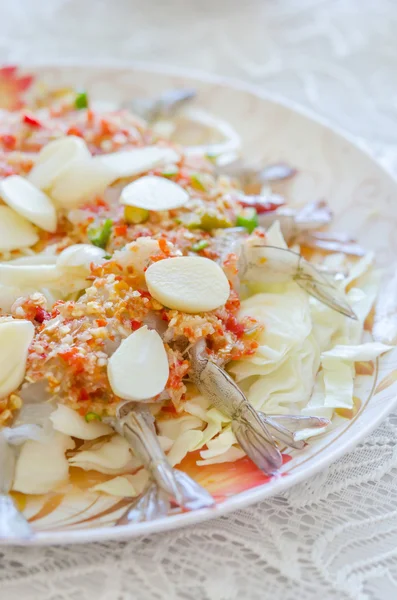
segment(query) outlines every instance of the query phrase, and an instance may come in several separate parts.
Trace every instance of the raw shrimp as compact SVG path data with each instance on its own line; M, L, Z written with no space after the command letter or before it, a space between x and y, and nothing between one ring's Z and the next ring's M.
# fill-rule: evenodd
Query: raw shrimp
M292 279L309 294L336 311L352 319L358 319L345 299L343 292L299 254L287 249L262 244L254 238L250 238L241 247L239 262L239 276L242 283L283 283Z
M202 394L221 412L231 420L233 433L241 447L256 465L265 473L271 475L276 473L282 465L282 456L275 443L275 439L289 446L300 450L306 443L295 439L295 433L300 430L314 428L324 428L330 423L327 419L312 417L304 417L289 415L274 415L270 416L255 410L232 378L221 368L210 360L206 352L206 343L203 337L189 351L191 362L190 377Z
M150 476L150 480L147 488L137 499L134 504L121 519L122 522L137 522L155 519L168 514L172 501L184 509L191 510L214 506L214 501L212 496L185 473L170 466L157 438L154 425L154 419L147 406L136 402L125 402L118 407L116 429L129 443L134 452L142 461Z

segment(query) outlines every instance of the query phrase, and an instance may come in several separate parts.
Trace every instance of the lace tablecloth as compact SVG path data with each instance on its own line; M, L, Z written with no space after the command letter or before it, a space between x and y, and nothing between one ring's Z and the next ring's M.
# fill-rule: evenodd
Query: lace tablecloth
M175 600L270 600L344 600L391 600L397 598L397 415L392 416L354 451L316 477L282 495L227 517L185 529L136 540L79 546L0 550L0 600ZM223 0L171 0L167 2L123 0L16 0L12 3L1 0L0 60L9 63L69 61L111 62L141 60L204 70L244 79L274 93L291 97L365 140L386 165L397 172L397 115L397 6L394 0Z

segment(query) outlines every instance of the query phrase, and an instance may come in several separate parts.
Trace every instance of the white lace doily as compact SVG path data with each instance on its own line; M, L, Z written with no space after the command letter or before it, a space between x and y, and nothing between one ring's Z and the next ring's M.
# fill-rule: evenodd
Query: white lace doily
M136 540L77 546L27 549L0 549L0 600L268 600L394 600L397 596L397 418L395 414L353 452L322 473L284 495L223 518L186 529ZM89 60L99 63L141 60L210 71L245 79L268 91L289 97L313 109L357 136L362 136L389 168L397 170L397 76L397 5L394 0L200 0L141 1L135 0L16 0L0 2L0 61L10 63Z

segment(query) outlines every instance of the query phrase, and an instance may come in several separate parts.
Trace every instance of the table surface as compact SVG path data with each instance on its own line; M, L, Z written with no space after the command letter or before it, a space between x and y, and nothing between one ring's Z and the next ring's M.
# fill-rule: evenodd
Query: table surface
M284 494L230 516L182 530L124 542L32 549L0 549L0 598L6 600L160 600L164 599L203 600L319 600L391 600L397 597L397 415L392 415L362 444L330 468ZM169 2L125 0L15 0L11 3L0 0L0 59L1 63L64 62L126 63L137 60L194 69L236 77L305 105L356 136L363 138L387 167L397 172L397 3L393 0L221 0L173 0Z

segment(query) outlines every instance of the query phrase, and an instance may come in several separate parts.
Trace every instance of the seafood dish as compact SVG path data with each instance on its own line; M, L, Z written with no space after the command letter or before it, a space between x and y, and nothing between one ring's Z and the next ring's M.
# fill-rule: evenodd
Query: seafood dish
M90 91L48 87L26 76L19 79L24 98L1 111L0 147L0 539L19 539L34 536L34 528L23 515L16 499L70 490L73 472L101 474L91 487L96 493L130 500L117 524L154 520L176 511L190 511L215 506L216 498L183 466L193 460L196 469L250 460L268 478L278 477L290 450L302 451L315 436L328 435L335 417L350 418L356 410L354 383L357 367L389 351L393 346L364 336L381 285L374 255L343 232L332 231L332 213L325 199L314 199L299 207L288 202L288 186L296 175L295 167L276 160L273 164L247 164L242 154L238 133L229 124L198 108L194 90L174 89L152 98L136 98L114 107L90 99ZM15 77L14 67L2 72Z

